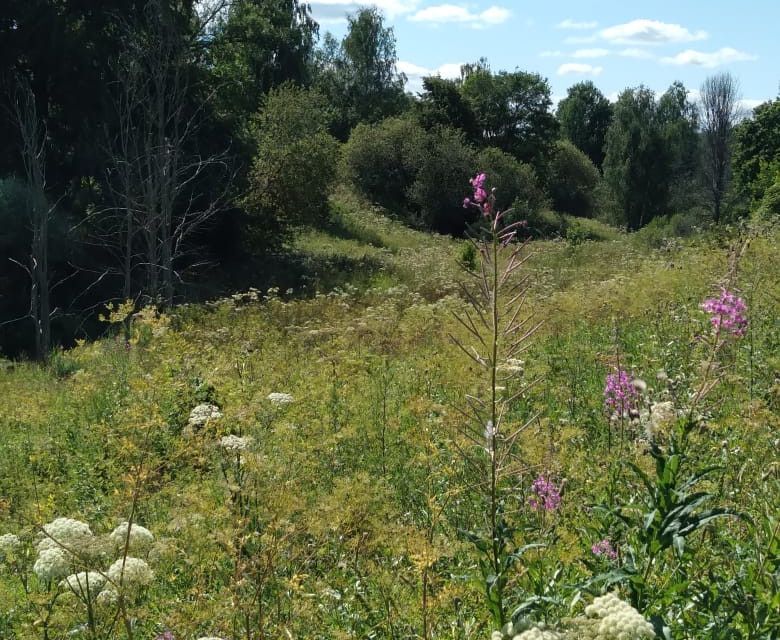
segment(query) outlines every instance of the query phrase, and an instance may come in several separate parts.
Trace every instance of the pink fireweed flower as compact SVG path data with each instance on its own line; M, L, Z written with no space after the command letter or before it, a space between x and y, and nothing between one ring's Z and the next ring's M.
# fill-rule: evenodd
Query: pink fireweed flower
M700 305L701 309L711 315L710 321L715 330L722 330L738 338L745 334L748 324L746 316L747 306L743 299L722 287L720 298L711 298L706 300Z
M533 510L555 511L560 506L561 498L559 490L552 481L547 480L544 476L540 475L532 484L531 489L535 495L529 498L529 504Z
M604 403L605 409L609 414L621 417L628 414L632 410L636 408L638 394L637 390L632 381L632 378L623 370L619 369L612 373L607 375L604 393Z
M594 555L601 557L605 557L611 560L615 560L617 557L617 552L613 547L609 539L604 539L591 545L591 550Z

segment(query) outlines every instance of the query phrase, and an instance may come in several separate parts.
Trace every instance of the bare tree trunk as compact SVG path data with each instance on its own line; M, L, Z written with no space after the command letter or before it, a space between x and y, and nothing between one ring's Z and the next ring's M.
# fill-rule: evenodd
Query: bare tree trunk
M21 150L25 174L28 198L28 205L32 231L32 242L27 270L30 278L30 309L29 316L34 326L36 358L41 361L47 360L51 345L51 320L48 254L49 234L49 219L52 211L47 204L45 190L45 154L46 134L45 125L39 120L34 93L26 82L19 80L14 108L14 113L21 139Z

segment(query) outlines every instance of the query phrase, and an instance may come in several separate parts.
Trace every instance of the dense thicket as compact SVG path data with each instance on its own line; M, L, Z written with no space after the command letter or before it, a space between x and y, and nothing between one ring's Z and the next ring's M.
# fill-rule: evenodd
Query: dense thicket
M502 207L510 207L537 234L565 234L564 214L599 218L633 230L672 213L685 213L691 221L723 220L749 207L767 217L778 211L779 100L760 106L752 119L717 130L714 109L691 104L687 89L677 82L660 98L646 88L626 90L614 105L589 81L573 85L554 113L548 80L530 71L493 71L485 59L463 66L459 78L427 77L418 95L404 92L406 78L398 71L395 35L377 9L361 9L348 17L348 29L341 41L321 32L306 3L296 0L232 0L214 3L174 0L104 0L99 8L76 0L7 0L0 18L0 60L9 61L1 82L0 136L7 142L0 151L0 351L11 354L26 352L45 358L49 347L95 330L98 310L107 302L127 299L167 307L192 295L206 270L219 287L230 287L232 279L285 252L297 229L328 223L331 187L339 179L412 226L462 235L474 220L474 212L461 206L468 178L480 169L491 174Z

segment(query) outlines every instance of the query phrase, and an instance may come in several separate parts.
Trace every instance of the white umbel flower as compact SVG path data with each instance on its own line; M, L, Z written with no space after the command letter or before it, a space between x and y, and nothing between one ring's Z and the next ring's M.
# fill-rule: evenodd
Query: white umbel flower
M0 553L5 555L15 552L21 545L21 539L15 534L8 533L6 534L0 535Z
M62 549L56 548L49 548L41 550L33 566L33 571L41 581L47 582L67 576L71 573L70 563L67 555Z
M150 530L133 522L130 528L129 548L134 550L149 547L154 541L154 537ZM112 531L109 537L117 546L123 547L127 541L128 529L128 522L123 522Z
M124 559L121 558L115 561L108 569L107 574L112 583L128 587L138 587L148 585L152 581L154 576L153 572L147 563L141 559L132 557L128 557Z
M527 630L518 635L514 636L513 640L562 640L563 636L559 633L551 630L547 630L534 627Z
M78 596L85 599L95 599L103 587L106 583L106 577L95 571L81 572L69 575L58 584L62 589L69 589Z
M205 425L207 422L221 418L222 414L217 406L209 403L201 403L192 409L187 423L192 427L199 427Z
M233 453L237 453L245 450L249 448L253 441L253 439L249 436L242 437L231 434L227 436L222 437L220 441L220 446L227 451Z
M74 519L61 517L43 526L44 537L38 542L37 549L39 553L47 549L62 549L63 546L70 551L77 551L84 547L93 538L93 534L88 524Z
M287 405L293 402L293 396L287 393L277 392L271 392L266 398L274 405L278 406L282 406Z
M106 606L109 605L114 604L119 600L119 595L117 591L112 588L108 587L101 590L98 594L96 598L96 602L100 605Z
M648 438L652 439L657 436L661 428L675 420L677 416L673 402L668 401L653 404L650 410L649 419L647 423L646 430Z
M596 637L600 640L650 640L656 637L653 627L636 609L613 594L608 594L600 598L596 598L592 604L585 608L586 617L600 619Z

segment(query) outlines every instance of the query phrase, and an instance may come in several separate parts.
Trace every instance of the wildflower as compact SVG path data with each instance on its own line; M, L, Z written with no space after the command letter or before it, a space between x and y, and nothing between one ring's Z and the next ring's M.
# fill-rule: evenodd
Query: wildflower
M116 560L108 569L107 574L112 583L123 586L136 587L148 585L153 580L154 574L148 565L144 560L132 557L127 557Z
M153 543L154 537L150 530L135 523L134 522L130 528L129 544L129 548L134 549L146 547ZM109 536L114 543L119 546L124 546L128 538L128 532L129 522L123 522L114 529Z
M251 444L253 440L250 436L241 437L232 434L221 438L220 445L222 448L229 452L240 452L246 450Z
M604 404L607 412L618 417L622 417L628 415L631 411L636 409L636 403L638 394L630 376L624 370L618 369L615 372L608 375L606 381L604 392Z
M173 633L169 629L161 634L157 635L154 640L175 640L175 637Z
M701 309L711 315L710 322L717 331L722 330L736 337L744 336L748 325L748 321L745 315L747 307L743 299L722 287L720 298L711 298L706 300L700 305Z
M266 398L274 405L279 406L283 406L289 404L293 402L293 398L290 394L286 393L276 392L271 392Z
M609 539L604 539L595 543L591 547L592 553L597 556L602 556L612 560L617 559L617 552L613 547Z
M596 598L593 603L585 608L586 617L599 620L596 637L605 640L641 640L655 638L655 633L651 624L645 620L641 614L629 604L624 602L612 593Z
M548 481L545 477L540 475L533 483L531 489L535 495L529 499L529 504L533 510L537 510L542 509L546 511L554 511L560 506L561 498L559 491L552 481Z
M64 577L69 575L71 571L69 559L64 551L58 548L44 548L39 554L33 566L33 572L37 575L39 579L45 582Z
M194 427L199 427L204 425L211 420L215 420L222 417L222 414L217 406L207 403L201 403L192 409L188 421L189 426Z
M513 640L562 640L563 636L558 632L551 630L546 630L539 627L533 627L513 637Z
M20 538L14 534L9 533L0 535L0 554L7 555L11 554L21 546Z
M106 578L101 573L94 571L87 572L83 571L78 573L69 575L59 583L60 588L69 589L76 595L83 598L95 599L106 583Z
M99 604L104 606L114 604L118 601L119 596L118 592L114 589L109 587L101 590L96 597L96 602Z
M37 549L39 553L47 549L62 549L64 546L68 551L85 546L93 536L92 532L88 524L74 519L66 518L58 518L53 521L43 526L44 537L37 543Z

